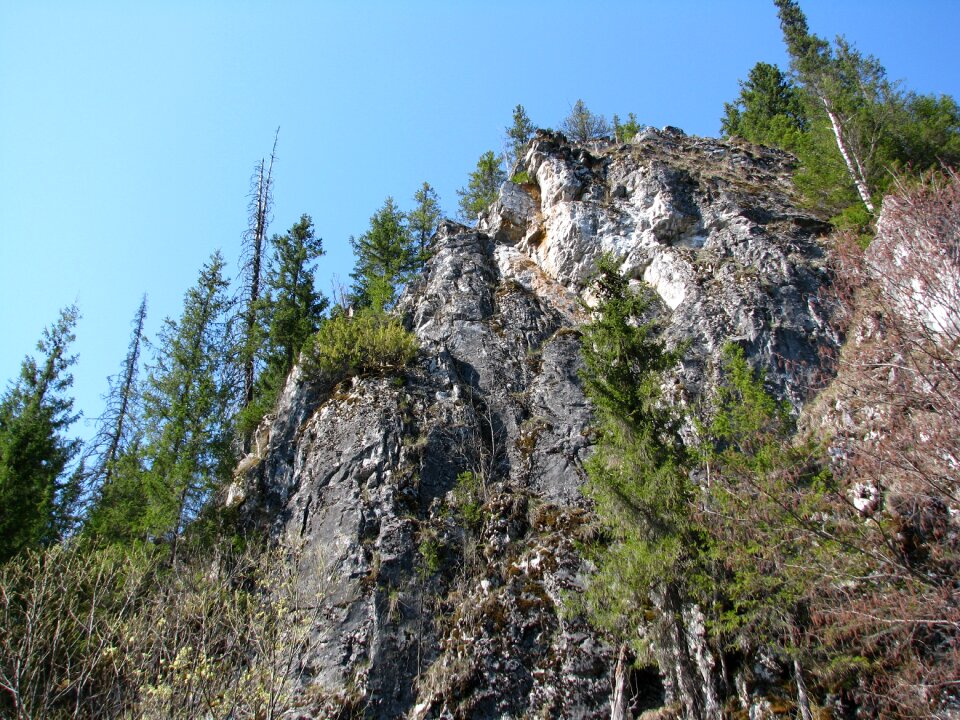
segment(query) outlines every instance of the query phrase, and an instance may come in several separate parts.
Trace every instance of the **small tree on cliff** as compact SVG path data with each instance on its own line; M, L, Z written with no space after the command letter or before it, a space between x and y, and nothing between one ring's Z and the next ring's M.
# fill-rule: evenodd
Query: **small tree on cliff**
M429 258L431 251L429 246L430 241L437 229L441 214L438 195L428 182L424 182L422 186L414 195L415 206L413 210L407 214L407 222L408 228L416 254L414 265L416 270L420 270Z
M467 187L458 189L457 192L460 197L459 206L459 218L465 222L474 221L479 213L495 202L501 185L506 181L507 177L502 167L501 159L492 151L487 151L479 159L475 170L470 174Z
M354 281L351 292L354 303L360 307L372 307L378 310L389 309L397 299L398 291L407 280L410 274L418 265L418 251L408 230L404 213L399 210L392 197L388 197L381 208L370 218L370 227L367 232L359 237L350 239L356 259L355 269L351 275Z
M570 114L561 122L560 130L575 142L584 142L608 136L610 132L610 127L604 117L593 113L589 110L582 99L578 99L571 110Z
M512 169L516 162L525 150L536 129L530 120L523 106L519 104L513 110L513 124L506 128L507 146L505 161L508 169Z

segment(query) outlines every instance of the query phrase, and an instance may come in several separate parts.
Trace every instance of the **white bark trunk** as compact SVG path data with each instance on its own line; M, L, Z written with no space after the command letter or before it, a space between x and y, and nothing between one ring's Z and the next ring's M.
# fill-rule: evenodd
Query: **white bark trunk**
M838 119L832 110L828 101L825 97L821 97L826 112L831 123L837 146L842 156L860 197L865 206L872 215L876 215L865 180L859 168L859 163L855 165L843 139L842 130Z
M611 720L629 720L628 710L629 694L629 660L627 647L625 644L621 646L614 676L614 688L611 700Z

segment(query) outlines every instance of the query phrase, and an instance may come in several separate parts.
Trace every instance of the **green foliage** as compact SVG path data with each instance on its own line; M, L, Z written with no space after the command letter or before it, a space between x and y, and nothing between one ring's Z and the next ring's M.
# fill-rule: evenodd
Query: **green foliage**
M531 177L527 171L521 171L514 174L510 179L512 183L519 184L531 184L533 181Z
M419 265L420 257L416 244L406 225L406 216L397 207L392 198L388 197L381 208L370 218L370 229L362 236L350 240L356 259L355 269L351 275L354 281L351 292L352 300L357 307L382 310L391 308L396 300L399 290Z
M751 142L794 150L800 142L800 136L807 130L808 122L802 95L776 65L759 62L750 70L747 80L740 82L740 95L734 103L725 103L725 114L721 122L721 131L724 137L739 136Z
M303 355L306 370L309 374L321 377L331 383L336 383L348 377L369 373L385 373L396 370L408 364L415 358L418 348L415 336L404 328L400 318L368 308L357 312L353 317L342 314L327 319L305 345Z
M876 199L890 187L892 168L907 167L916 172L939 166L940 162L955 163L960 157L960 117L955 101L946 97L920 96L903 92L898 84L890 81L882 64L874 57L864 55L841 36L832 45L810 32L805 16L795 0L774 0L799 90L803 95L810 132L797 144L792 134L779 140L774 131L766 140L797 152L802 164L798 183L812 203L826 207L835 214L852 204L850 200L862 202L871 215L875 214Z
M621 124L619 117L615 114L613 117L613 130L614 136L618 142L630 142L644 127L637 119L635 113L628 113L628 119L626 123Z
M130 343L120 373L109 380L110 390L105 397L106 407L98 422L98 428L89 454L92 462L87 481L93 496L84 524L84 530L102 537L111 536L115 538L114 531L130 525L128 519L137 516L142 508L142 500L136 491L131 492L130 479L143 471L140 447L142 440L142 413L141 388L138 382L141 349L145 341L144 332L147 306L145 295L135 313Z
M0 556L1 563L24 549L54 542L73 528L82 477L78 473L64 474L69 463L79 451L79 441L63 436L77 416L72 413L73 400L65 395L73 382L68 370L76 359L67 353L75 338L73 331L79 316L76 306L71 306L61 311L59 319L45 331L37 346L42 358L39 363L32 357L25 358L17 381L0 398Z
M825 510L824 493L831 484L830 474L823 470L816 445L794 439L795 428L786 403L776 401L763 387L763 375L751 370L740 347L729 343L724 349L723 377L714 400L715 408L708 422L697 425L701 439L697 458L705 477L696 518L708 539L709 570L701 574L699 588L702 605L711 609L712 629L723 645L732 644L741 649L769 646L791 648L800 629L807 597L820 576L819 556L842 552L835 542L811 530L824 527L827 521L814 524L814 518Z
M291 370L304 343L318 328L328 303L328 299L315 289L315 261L324 254L322 239L316 237L312 219L304 213L285 235L274 235L271 241L272 253L267 274L266 293L260 304L266 330L267 351L266 355L267 375L284 376Z
M482 476L477 473L466 471L460 473L457 477L456 484L453 491L454 502L457 509L461 514L468 526L476 530L483 524L483 509L485 501L485 491Z
M610 134L610 128L604 116L592 113L586 106L583 100L578 99L571 110L570 114L561 122L560 130L575 142L584 142L605 137Z
M411 236L416 252L416 257L412 267L412 272L420 272L431 255L430 241L437 229L441 216L441 212L438 195L428 182L424 182L422 186L414 195L415 208L407 215L408 231Z
M581 349L585 365L582 378L587 395L595 407L598 441L587 466L589 481L587 488L610 540L608 544L595 550L598 571L591 581L586 601L596 623L632 638L637 653L649 650L632 629L644 625L654 592L667 588L671 594L682 579L692 543L687 518L692 489L686 470L688 458L679 434L681 418L661 396L662 374L677 363L681 354L666 349L658 337L657 326L650 320L651 290L633 291L613 260L602 258L594 285L599 302L592 321L583 327Z
M228 296L229 281L222 275L223 259L217 252L202 269L196 286L187 292L180 321L165 320L144 392L146 436L143 451L147 470L142 476L144 499L141 532L151 537L172 537L176 542L189 520L195 517L211 493L229 474L234 460L229 446L232 436L229 408L234 399L234 390L228 370L234 351L231 342L230 322L232 303Z
M420 568L421 575L428 576L439 572L442 565L442 552L443 548L437 537L429 531L423 531L418 546L418 551L422 561Z
M500 187L506 179L506 174L502 168L502 158L498 156L492 151L487 151L479 159L475 170L470 174L467 187L458 189L456 193L460 196L458 216L466 223L475 220L478 214L484 210L496 200Z
M513 124L506 129L507 140L506 163L508 168L512 168L524 152L536 129L527 115L523 106L519 104L513 109Z

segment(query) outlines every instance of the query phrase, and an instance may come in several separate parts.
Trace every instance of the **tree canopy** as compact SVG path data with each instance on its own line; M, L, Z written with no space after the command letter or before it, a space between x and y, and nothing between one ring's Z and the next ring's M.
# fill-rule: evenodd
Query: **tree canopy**
M69 354L79 313L75 305L63 309L57 321L45 331L37 345L39 360L28 356L22 363L19 377L0 399L0 563L24 549L54 543L72 528L80 489L80 474L66 472L79 451L81 442L65 435L77 416L73 411L73 399L67 395L73 380L69 370L77 358Z

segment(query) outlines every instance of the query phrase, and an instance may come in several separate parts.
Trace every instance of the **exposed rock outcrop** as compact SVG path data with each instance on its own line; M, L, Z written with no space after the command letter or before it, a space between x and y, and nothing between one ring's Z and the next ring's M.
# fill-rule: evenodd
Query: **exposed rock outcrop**
M623 258L625 273L656 288L669 341L691 343L674 392L677 401L691 400L708 388L720 350L729 338L743 343L753 363L766 368L772 388L799 406L817 369L820 346L837 346L817 291L827 279L817 238L826 226L795 206L786 154L648 129L629 145L572 146L561 135L539 132L518 167L536 182L522 186L508 183L474 230L446 221L434 239L434 253L422 278L407 289L398 307L422 345L417 363L398 378L363 377L326 390L296 371L289 380L271 428L268 448L239 481L244 511L311 557L313 569L301 581L322 592L323 618L298 671L304 682L303 716L326 717L349 708L370 717L608 717L618 652L573 612L563 612L588 571L576 544L595 532L582 494L583 462L590 452L590 409L579 384L578 326L588 314L582 301L597 259L604 252ZM632 702L634 710L661 705L676 685L651 673Z

